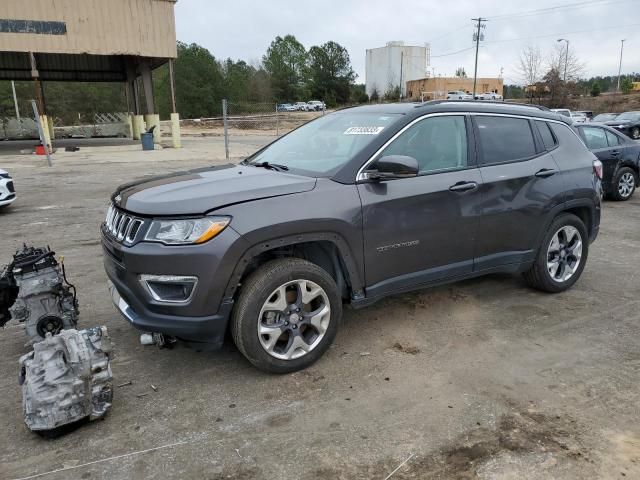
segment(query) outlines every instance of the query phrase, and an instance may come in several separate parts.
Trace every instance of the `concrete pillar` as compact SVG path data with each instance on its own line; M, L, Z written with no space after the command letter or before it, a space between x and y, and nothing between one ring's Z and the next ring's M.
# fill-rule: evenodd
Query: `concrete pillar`
M49 136L51 140L55 139L55 135L53 118L51 117L47 117L48 122L48 126Z
M133 138L133 116L130 114L128 114L125 121L126 127L126 133L127 137Z
M157 114L148 114L144 115L145 122L147 131L148 131L155 126L153 133L154 143L160 143L161 138L160 121L160 116Z
M142 115L134 115L133 118L133 129L132 127L133 135L133 139L136 140L140 140L140 134L145 131L144 119Z
M141 65L141 74L143 83L143 87L145 99L145 104L146 108L145 113L148 114L153 114L157 111L155 109L153 88L152 73L149 64L145 62L145 63Z
M171 120L171 124L172 144L173 148L181 148L181 135L180 128L179 113L172 113L170 116Z

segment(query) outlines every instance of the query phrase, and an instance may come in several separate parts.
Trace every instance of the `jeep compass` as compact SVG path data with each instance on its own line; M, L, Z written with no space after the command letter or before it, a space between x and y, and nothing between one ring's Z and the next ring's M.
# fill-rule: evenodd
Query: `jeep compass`
M586 265L590 243L596 239L600 222L602 165L583 143L565 118L541 107L470 101L436 101L418 104L371 105L341 110L310 122L271 143L237 165L213 166L121 185L114 194L102 230L104 261L113 301L125 319L141 331L160 333L188 341L220 346L228 329L241 353L256 367L272 372L290 372L309 366L328 349L339 327L343 306L363 307L392 294L497 272L521 273L532 287L549 293L562 292L576 283Z

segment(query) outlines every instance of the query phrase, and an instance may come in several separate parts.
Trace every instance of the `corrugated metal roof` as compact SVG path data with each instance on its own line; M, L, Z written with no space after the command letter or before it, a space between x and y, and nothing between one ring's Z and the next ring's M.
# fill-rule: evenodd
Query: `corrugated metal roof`
M125 81L127 60L131 60L135 65L143 58L118 55L99 55L47 54L34 54L41 81L91 81L102 82ZM28 80L32 79L30 62L28 53L18 52L0 52L0 80ZM168 59L158 58L144 58L151 62L152 69L162 65Z

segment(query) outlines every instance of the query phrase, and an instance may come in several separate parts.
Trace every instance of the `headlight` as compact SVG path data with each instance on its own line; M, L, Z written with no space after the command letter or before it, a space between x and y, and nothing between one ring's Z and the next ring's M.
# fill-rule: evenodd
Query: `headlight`
M189 219L159 220L154 220L151 224L145 236L145 241L159 242L167 244L174 244L178 245L189 244L201 244L211 239L224 230L231 220L229 217L203 217L205 218Z

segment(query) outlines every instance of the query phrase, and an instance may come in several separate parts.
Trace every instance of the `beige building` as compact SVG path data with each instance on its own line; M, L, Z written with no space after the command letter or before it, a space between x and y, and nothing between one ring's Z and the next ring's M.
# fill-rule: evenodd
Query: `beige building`
M407 90L407 99L414 100L425 100L444 99L449 91L461 91L473 93L474 78L445 77L431 77L406 82ZM494 92L503 95L503 78L476 78L476 93Z
M41 87L41 82L58 81L126 82L130 109L135 113L155 114L151 71L177 57L174 9L175 0L0 0L0 80L34 80L41 113L47 113ZM141 107L138 89L140 77L145 101Z

